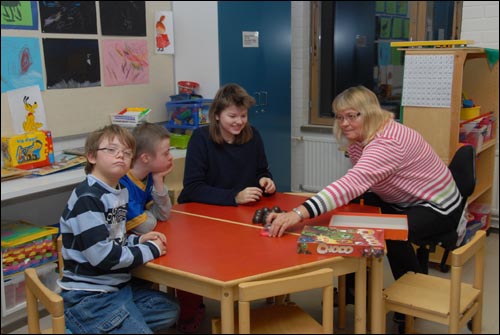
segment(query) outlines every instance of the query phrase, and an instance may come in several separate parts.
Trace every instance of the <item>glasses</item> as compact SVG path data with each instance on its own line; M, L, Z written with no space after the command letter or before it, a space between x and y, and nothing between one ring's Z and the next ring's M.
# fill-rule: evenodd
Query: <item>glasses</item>
M133 154L132 150L126 149L120 150L122 149L112 148L108 148L104 147L106 148L100 148L96 150L99 151L103 151L107 154L111 156L116 157L121 153L123 154L124 158L129 159L133 158Z
M340 115L336 114L335 116L335 120L340 123L343 123L345 119L346 120L349 122L352 122L356 120L360 117L361 113L360 112L356 113L348 114L344 115Z

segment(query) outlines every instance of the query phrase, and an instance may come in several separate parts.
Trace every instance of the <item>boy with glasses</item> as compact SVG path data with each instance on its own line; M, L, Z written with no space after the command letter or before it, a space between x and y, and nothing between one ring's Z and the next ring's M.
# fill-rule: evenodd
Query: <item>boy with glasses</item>
M139 236L132 234L127 236L125 227L127 214L128 190L120 185L119 180L129 169L135 149L135 141L129 131L116 125L110 125L91 133L86 140L85 148L87 163L85 167L87 178L75 188L60 219L60 228L63 244L62 253L64 261L63 277L58 282L64 302L66 327L73 333L150 333L168 328L178 320L179 306L176 301L164 293L150 288L148 283L132 279L130 272L134 267L145 263L166 253L166 237L163 233L152 232Z

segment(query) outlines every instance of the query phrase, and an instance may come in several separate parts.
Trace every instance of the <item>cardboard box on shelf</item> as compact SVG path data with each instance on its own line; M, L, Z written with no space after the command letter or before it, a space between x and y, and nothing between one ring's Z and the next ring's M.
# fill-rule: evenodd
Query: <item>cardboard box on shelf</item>
M51 165L54 161L54 154L52 136L51 131L36 131L32 132L11 136L1 138L1 148L4 160L5 167L15 167L23 169L31 169Z

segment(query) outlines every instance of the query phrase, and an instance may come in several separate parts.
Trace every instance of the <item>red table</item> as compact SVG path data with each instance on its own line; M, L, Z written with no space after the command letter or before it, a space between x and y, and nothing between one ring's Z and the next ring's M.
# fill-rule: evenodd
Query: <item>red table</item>
M158 222L156 230L166 234L168 242L167 254L135 269L132 275L154 282L204 296L221 302L222 333L234 333L234 310L233 303L238 300L238 283L302 273L326 267L333 269L336 276L352 273L356 274L355 333L366 333L366 258L354 258L297 254L297 234L286 234L280 238L269 238L258 235L262 225L252 225L251 220L256 209L265 206L271 207L277 205L287 210L301 203L305 197L298 200L291 195L277 194L254 205L249 206L227 207L193 203L174 206L168 222ZM372 332L381 333L383 324L377 320L378 316L372 315ZM376 283L373 292L380 286L380 292L372 295L372 301L382 302L382 286ZM310 221L310 223L324 224L327 216ZM372 274L382 275L382 271L374 270L372 265ZM376 309L383 313L383 306L381 302Z

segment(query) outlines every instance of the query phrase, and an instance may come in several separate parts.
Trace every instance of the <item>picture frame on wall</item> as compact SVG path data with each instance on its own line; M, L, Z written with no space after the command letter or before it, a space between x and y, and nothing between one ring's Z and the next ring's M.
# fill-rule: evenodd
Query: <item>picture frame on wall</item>
M38 12L37 1L1 1L1 29L11 29L34 30L38 30Z

